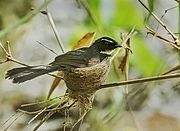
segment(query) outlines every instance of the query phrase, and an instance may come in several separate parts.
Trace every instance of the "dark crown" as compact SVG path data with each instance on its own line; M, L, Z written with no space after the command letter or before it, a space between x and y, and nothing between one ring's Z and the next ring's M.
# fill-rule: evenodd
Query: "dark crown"
M98 39L90 46L97 48L99 51L110 51L119 47L123 47L116 42L116 41L111 38L107 37L102 37Z

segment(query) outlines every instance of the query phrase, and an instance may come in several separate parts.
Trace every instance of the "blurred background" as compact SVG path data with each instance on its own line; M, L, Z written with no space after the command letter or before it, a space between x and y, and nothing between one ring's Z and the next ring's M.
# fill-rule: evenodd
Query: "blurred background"
M130 54L129 73L129 79L141 78L146 77L160 75L172 68L179 65L180 59L178 51L168 44L152 36L147 34L146 26L150 27L163 36L170 39L170 37L166 30L159 25L157 21L152 18L149 14L137 0L54 0L48 4L48 9L52 16L66 51L71 50L80 38L88 32L96 32L96 38L103 36L109 36L115 39L121 43L120 34L129 32L135 26L136 32L131 39L131 48L134 54ZM180 131L180 79L171 79L167 80L129 85L130 90L128 95L125 95L124 87L116 87L108 89L104 89L97 92L93 104L93 108L86 117L81 127L83 131L172 131ZM58 54L62 53L47 17L41 13L36 13L36 15L26 20L27 16L31 15L32 9L36 9L41 6L44 2L43 0L0 0L0 41L6 47L5 42L9 40L14 58L24 63L31 65L47 64L53 60L56 55L43 47L37 42L39 42L54 50ZM21 84L12 84L12 82L4 79L6 71L14 67L20 67L16 63L8 62L0 65L0 126L14 114L16 109L20 108L20 104L34 102L46 99L49 89L54 78L50 76L46 75ZM167 10L162 20L171 30L174 34L180 32L180 4L175 0L145 0L144 2L160 19ZM36 121L29 125L26 123L34 116L30 115L22 115L9 129L10 131L31 130L36 123ZM63 119L63 115L56 115L41 126L40 131L60 131ZM118 82L124 80L122 73L118 68L119 57L116 58L112 65L110 73L106 83ZM65 85L62 81L53 93L51 97L63 95L66 89ZM0 49L0 61L6 60L5 54ZM7 126L3 125L0 128L4 129Z

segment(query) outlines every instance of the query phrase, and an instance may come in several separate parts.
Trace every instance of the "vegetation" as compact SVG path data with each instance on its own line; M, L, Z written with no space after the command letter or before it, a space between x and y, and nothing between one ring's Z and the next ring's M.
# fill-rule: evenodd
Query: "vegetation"
M139 0L84 0L58 1L46 0L39 6L32 6L38 4L34 1L20 1L21 9L17 11L15 22L8 21L5 25L4 23L6 16L12 16L12 12L19 7L13 3L12 5L0 0L6 12L9 8L13 11L6 15L0 14L0 44L1 48L0 61L1 66L0 75L1 80L0 95L1 106L0 113L0 121L5 123L0 123L2 129L7 130L11 128L15 130L36 130L40 129L53 130L80 130L97 131L95 130L112 131L120 130L127 131L149 131L154 130L161 131L173 129L173 131L180 130L179 123L180 120L178 108L180 104L178 100L180 96L180 44L179 40L180 24L180 1L147 0L146 2ZM109 36L115 38L125 48L118 51L113 55L111 69L106 83L97 88L94 100L88 97L80 102L76 99L72 99L68 93L65 93L66 88L61 80L62 77L60 72L53 74L49 74L44 78L39 78L21 85L13 85L4 79L4 75L10 66L15 67L14 63L26 66L33 64L47 64L50 59L54 58L50 53L57 55L56 51L66 52L67 48L74 49L91 44L93 40L101 36ZM40 28L35 31L42 29L41 34L36 34L31 28ZM37 47L30 42L38 43L43 46ZM68 32L65 37L63 29ZM70 8L67 12L63 7ZM55 8L57 16L54 12L50 13ZM15 32L19 33L15 38ZM25 36L29 33L31 37ZM14 17L9 17L12 21ZM24 7L28 7L26 11ZM31 43L29 47L27 43ZM48 27L41 26L41 24L46 26Z

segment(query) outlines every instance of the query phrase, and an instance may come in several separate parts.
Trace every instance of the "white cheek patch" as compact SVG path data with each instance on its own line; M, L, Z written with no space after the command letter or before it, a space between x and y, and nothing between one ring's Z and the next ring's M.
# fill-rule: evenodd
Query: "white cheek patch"
M114 52L114 50L111 50L107 51L102 51L99 53L110 55Z

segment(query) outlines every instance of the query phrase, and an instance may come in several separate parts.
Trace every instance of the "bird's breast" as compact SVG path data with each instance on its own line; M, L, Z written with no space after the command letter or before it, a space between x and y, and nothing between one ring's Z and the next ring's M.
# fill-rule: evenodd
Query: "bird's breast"
M64 80L67 86L67 88L71 90L72 91L81 92L79 93L91 92L95 92L95 88L101 85L106 79L109 71L110 63L110 58L105 58L103 61L95 65L83 68L76 68L71 71L64 71Z

